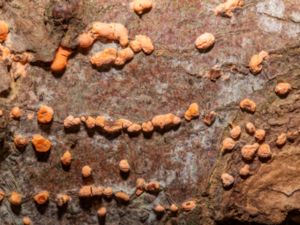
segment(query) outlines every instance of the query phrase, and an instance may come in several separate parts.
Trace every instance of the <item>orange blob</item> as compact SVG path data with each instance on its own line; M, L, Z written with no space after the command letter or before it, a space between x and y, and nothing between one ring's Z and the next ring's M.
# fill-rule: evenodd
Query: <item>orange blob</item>
M91 47L93 44L95 40L95 38L93 38L92 34L88 32L89 33L84 33L80 35L79 35L78 39L79 47L84 49L87 48Z
M16 147L16 148L21 149L25 148L27 146L28 142L29 142L27 138L21 135L15 135L14 139L14 143Z
M82 168L82 176L85 178L89 177L90 175L91 177L92 172L92 168L90 166L86 165L83 167Z
M70 151L66 150L68 151L65 151L61 158L60 158L62 165L66 166L70 166L70 165L72 161L72 153L71 155Z
M261 65L263 61L267 56L268 58L268 53L264 51L259 52L261 53L252 56L249 63L250 72L253 74L257 74L261 72L262 70L262 65Z
M10 113L10 117L16 120L19 120L23 113L22 112L20 108L18 107L13 107Z
M48 106L44 105L42 105L39 109L38 113L37 114L37 118L39 123L46 124L51 122L52 121L54 112L52 108Z
M109 65L114 64L115 61L117 57L117 50L114 48L107 48L102 51L97 53L90 58L90 60L91 64L96 66L99 67L103 66L104 65Z
M127 132L133 134L138 133L142 130L142 126L140 124L134 123L128 127Z
M192 103L189 107L187 111L185 112L184 116L187 121L189 121L195 118L199 117L200 112L199 111L199 107L197 103Z
M153 3L152 2L151 0L134 0L131 4L132 9L133 9L136 14L141 15L145 13L146 12L150 11L152 8Z
M142 35L136 35L135 38L135 40L139 42L142 50L147 54L151 54L154 50L154 46L151 40L148 36Z
M5 195L5 191L4 193L1 189L0 192L0 202L4 199Z
M83 198L92 197L92 186L90 185L85 185L86 186L82 186L80 189L78 194L80 198Z
M21 205L22 201L22 195L20 193L16 192L13 191L10 196L9 201L12 205L18 206Z
M3 21L0 21L0 42L2 42L6 40L9 32L9 28L7 23Z
M243 99L240 103L240 107L241 109L251 113L254 113L256 110L256 103L253 101L247 98Z
M195 44L196 48L200 50L204 50L208 49L213 46L215 42L215 38L213 34L209 33L205 33L201 35L196 39Z
M73 199L68 195L66 194L58 194L56 197L56 201L55 199L57 206L61 207L65 205Z
M67 65L67 62L69 57L72 53L71 49L65 48L61 46L60 46L57 51L54 59L52 63L51 68L52 72L56 73L63 72L65 69Z
M244 5L244 1L242 0L228 0L225 2L220 4L216 7L214 11L215 11L215 15L219 15L228 17L232 17L233 15L233 11L237 8L239 8L243 6Z
M49 192L47 191L42 191L40 192L34 196L34 200L38 205L42 205L46 203L47 201L48 203L49 197Z
M191 201L187 201L183 203L182 204L182 209L185 211L189 211L193 210L196 206L196 202L192 200Z
M127 160L124 159L120 161L119 164L119 168L121 172L128 173L130 170L130 166Z
M98 209L97 214L100 218L102 218L106 216L107 211L105 207L102 207Z
M160 214L164 213L165 211L165 207L161 206L163 205L157 204L153 209L155 213Z
M115 62L115 65L121 66L125 64L127 62L133 59L134 57L134 53L131 48L127 47L127 48L119 50L118 49L117 55L117 59L116 57L114 64Z
M32 137L32 143L36 151L42 153L48 152L51 148L52 145L51 141L45 138L42 135L38 134L37 134Z
M276 86L275 90L276 94L280 96L284 96L288 94L291 90L292 88L290 84L285 82L280 82L282 83L278 83Z
M23 221L22 219L24 225L31 225L32 223L31 219L27 216L23 217Z
M125 203L129 202L130 198L130 197L127 193L120 191L118 192L116 192L115 195L116 199L123 202L127 202Z
M171 113L167 113L169 114L164 114L155 116L151 121L154 127L155 128L162 129L172 127L180 124L181 123L181 119L173 114Z

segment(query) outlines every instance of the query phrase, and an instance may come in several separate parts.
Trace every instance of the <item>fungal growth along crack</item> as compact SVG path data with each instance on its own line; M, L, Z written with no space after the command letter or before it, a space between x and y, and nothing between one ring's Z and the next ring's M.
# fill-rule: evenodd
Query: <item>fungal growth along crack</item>
M12 132L12 140L17 150L21 153L31 144L35 152L37 160L48 162L47 157L58 144L51 134L50 129L53 123L57 123L61 129L59 133L70 137L77 134L83 125L91 139L95 136L90 133L96 132L107 137L107 140L113 140L118 141L117 136L127 132L131 142L142 133L146 139L151 139L153 133L158 132L162 134L182 126L187 126L193 120L201 118L206 126L212 126L219 116L216 112L218 107L209 109L214 111L210 111L204 114L201 107L196 102L192 102L187 108L183 114L169 113L156 115L143 121L133 121L123 118L112 120L102 115L70 114L62 122L58 118L56 108L49 105L40 105L36 113L21 106L15 106L11 108L10 112L2 111L0 116L9 116L11 122L20 126ZM81 183L80 187L70 190L61 190L58 194L44 188L29 194L15 190L7 192L0 190L0 202L7 199L12 207L19 207L26 202L30 201L34 202L37 208L46 207L52 202L56 203L58 211L68 208L68 204L77 200L83 205L87 202L98 203L99 198L104 200L95 213L100 221L105 222L105 218L111 216L110 207L113 198L119 207L125 207L131 204L138 204L144 194L148 194L149 207L155 213L157 221L167 217L179 217L183 214L202 209L201 202L198 197L190 198L180 202L171 201L167 204L159 198L160 193L168 191L168 181L164 184L154 179L136 178L134 187L128 183L131 174L143 169L136 168L138 163L122 155L117 164L113 166L113 170L117 171L120 179L102 186L97 184L93 179L95 172L92 162L86 162L84 166L80 166ZM114 67L121 69L132 61L138 53L143 52L146 56L152 54L155 50L154 44L148 36L139 34L130 41L128 29L122 23L107 23L98 21L90 24L77 38L77 45L71 48L64 46L62 41L57 49L49 69L55 74L63 74L68 68L68 60L78 52L89 52L95 42L100 41L104 43L116 42L120 47L108 47L90 56L89 61L93 68L97 70ZM261 166L273 161L274 152L268 138L268 130L261 128L257 123L249 122L243 124L229 123L230 129L227 136L223 140L220 147L222 159L234 154L240 149L239 156L243 165L234 170L229 168L223 170L216 185L224 188L224 192L234 189L240 178L245 181L255 174L252 164L257 157ZM9 26L4 21L0 21L0 61L5 64L14 80L26 76L36 54L26 52L19 54L11 53L10 49L5 46L5 42L9 35ZM219 36L208 32L204 32L194 40L193 51L197 54L209 53L219 41ZM269 52L261 51L250 58L248 66L249 72L256 75L265 71L265 61L270 59ZM235 12L243 6L244 2L236 0L228 0L215 8L215 16L233 17ZM68 174L70 168L76 160L77 156L72 148L66 148L59 158L58 162L50 162L56 164L58 170ZM251 118L260 111L253 96L242 99L238 104L234 104L234 109L239 108ZM134 0L128 7L141 18L156 6L151 0ZM214 83L221 77L226 81L225 67L232 71L239 71L235 64L215 66L205 75ZM23 121L33 123L35 116L41 132L30 136L18 131ZM287 82L283 81L276 84L274 91L278 98L287 98L293 90L292 85ZM275 141L278 148L282 147L296 134L292 132L280 132ZM22 220L23 224L32 224L31 219L25 215ZM119 183L126 183L125 188L115 187ZM179 173L173 176L180 176ZM245 135L250 136L245 139ZM169 141L166 137L165 142Z

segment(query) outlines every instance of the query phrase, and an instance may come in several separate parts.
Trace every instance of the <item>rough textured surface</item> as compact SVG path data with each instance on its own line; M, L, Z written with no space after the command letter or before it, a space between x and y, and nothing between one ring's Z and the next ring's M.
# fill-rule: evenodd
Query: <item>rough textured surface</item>
M98 223L97 211L101 205L107 208L106 224L224 224L274 224L299 222L299 139L297 134L295 140L278 149L275 143L277 135L283 132L299 130L300 68L300 6L298 0L248 0L242 9L235 11L233 18L216 17L212 10L221 2L216 0L210 1L190 0L154 1L153 9L141 17L132 12L127 1L117 0L66 0L63 7L53 0L30 1L26 0L1 0L0 16L10 25L10 33L5 45L15 53L32 52L35 58L27 70L27 76L9 82L6 71L0 66L2 79L0 101L4 114L0 119L0 188L7 193L16 190L25 195L21 210L13 211L6 198L0 205L0 224L20 224L23 216L29 215L34 224L46 225L55 224L89 225ZM74 51L65 73L59 76L50 73L50 64L59 45L75 48L77 36L93 21L113 22L122 23L128 28L130 39L139 34L148 35L156 47L152 55L137 54L124 68L112 68L98 71L89 64L89 57L99 51L117 44L96 42L89 52ZM172 112L182 117L191 102L198 102L201 111L200 119L182 123L179 128L163 134L155 133L150 139L142 136L130 137L126 134L110 139L96 132L87 132L82 125L78 133L66 133L63 128L63 120L69 115L104 115L113 119L126 118L140 123L151 119L154 115ZM253 142L253 138L245 133L244 126L248 121L267 131L266 142L270 144L273 154L272 160L262 163L256 158L251 165L252 176L245 180L239 178L238 173L243 164L239 148L244 144ZM79 201L77 194L80 186L87 183L113 187L113 191L123 191L132 195L129 205L120 205L114 201L94 201L89 205ZM39 132L52 141L53 146L49 155L40 159L30 144L24 152L17 151L13 143L14 133L30 137ZM181 213L176 218L166 214L161 218L156 217L152 209L157 204L167 206L173 203L179 204L190 199L197 199L197 208L188 213ZM221 156L219 152L222 139L229 135L230 123L241 125L243 132L235 151ZM134 197L135 181L139 176L147 180L158 180L164 189L156 196L145 193L138 198ZM29 121L25 115L37 111L42 103L54 109L54 119L51 125L39 125L35 117ZM271 55L263 64L263 72L255 77L247 68L250 57L263 49ZM215 34L216 42L212 49L206 53L201 53L194 48L194 40L205 31ZM43 189L50 192L50 203L44 208L37 208L31 197ZM241 112L238 105L240 100L247 97L253 99L258 106L254 115ZM287 98L279 98L274 92L275 85L280 81L289 82L293 89ZM73 198L65 211L58 210L54 201L55 195L62 192L68 194ZM224 171L235 175L236 181L231 190L224 190L219 177ZM125 181L119 174L118 162L126 157L131 166L130 176ZM69 171L62 170L60 158L68 148L72 153L73 161ZM213 109L219 115L212 127L206 127L201 118ZM25 112L20 121L9 119L9 110L15 106L21 107ZM82 181L81 167L89 164L93 170L93 180ZM222 75L214 83L207 77L217 71ZM2 91L8 92L4 97Z

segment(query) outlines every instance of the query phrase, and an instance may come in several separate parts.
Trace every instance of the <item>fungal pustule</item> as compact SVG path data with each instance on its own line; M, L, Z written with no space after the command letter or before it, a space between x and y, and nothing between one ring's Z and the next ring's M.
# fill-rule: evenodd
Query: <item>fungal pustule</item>
M160 183L156 181L152 181L148 183L145 185L145 189L147 192L156 193L154 192L159 192L160 188Z
M10 112L10 116L12 119L19 120L21 117L23 113L22 110L18 107L13 107L11 111Z
M107 209L104 207L100 207L97 212L98 217L101 218L105 217L107 213Z
M199 105L197 103L194 103L190 104L190 105L184 115L184 116L187 121L191 121L193 119L198 118L200 114Z
M86 165L82 167L81 174L82 172L82 177L86 178L91 176L92 172L92 168L88 165Z
M136 195L139 196L144 192L145 186L145 180L142 178L138 178L136 181Z
M98 39L104 39L112 41L119 41L119 42L122 47L126 47L128 44L128 32L127 28L123 25L119 23L109 23L95 22L92 24L92 28L91 31L94 37L95 37Z
M285 82L280 82L282 83L278 83L275 88L275 93L280 96L284 96L288 94L291 90L292 88L290 84Z
M55 73L59 73L64 71L67 65L69 56L73 53L72 52L71 49L70 49L60 46L57 51L53 61L51 65L51 71Z
M120 171L124 173L128 173L130 170L130 166L127 160L124 159L119 162L119 167Z
M145 179L141 178L138 178L136 181L136 188L143 189L144 189L145 185Z
M115 193L115 198L119 201L126 203L129 202L130 198L128 194L122 191L119 191Z
M54 112L52 108L48 106L44 105L42 105L39 109L37 113L37 119L39 123L46 124L51 122L52 121Z
M114 48L107 48L102 51L97 53L90 58L90 60L91 64L96 66L99 67L106 65L109 65L114 64L115 61L117 57L117 50Z
M235 180L233 176L227 173L223 173L221 176L221 180L224 188L228 188L232 186Z
M282 146L286 143L287 139L287 134L286 133L282 133L277 137L276 141L276 145L280 147L281 146Z
M222 152L232 151L234 148L236 144L236 140L235 142L232 138L225 138L222 143L221 153Z
M264 59L268 57L268 53L265 51L261 51L260 53L252 56L249 63L249 68L251 73L255 75L261 72L262 70L262 63Z
M239 103L241 109L248 112L253 113L256 111L256 103L253 101L247 98L243 99L241 102L240 100L240 105Z
M63 123L65 128L69 129L70 128L79 126L81 123L81 122L80 118L77 117L76 119L74 116L70 115L69 116L65 118Z
M204 116L203 121L207 126L211 126L214 122L217 116L217 113L213 111L212 111L208 113Z
M194 200L190 200L190 201L183 202L181 206L183 210L188 212L189 211L193 210L196 206L196 202Z
M42 191L40 192L33 197L35 202L39 205L42 205L48 202L49 198L49 192L47 191Z
M122 49L117 51L117 56L114 63L115 63L115 65L121 66L125 64L127 62L133 59L134 57L134 53L130 47L126 47L128 48Z
M1 190L0 191L0 203L1 203L5 196L5 192Z
M131 121L127 119L121 118L122 119L118 119L116 122L117 124L121 124L123 129L127 130L133 123L132 121L131 123Z
M90 116L86 117L88 118L85 118L84 122L87 128L89 129L93 129L96 125L96 119Z
M243 158L244 159L248 161L254 160L252 159L254 158L257 151L259 147L259 144L257 143L255 143L251 145L244 145L241 150L241 154Z
M152 8L152 4L153 6L152 0L134 0L131 4L131 8L133 9L136 14L141 15L151 10Z
M139 53L142 49L141 43L137 40L136 39L129 42L129 46L132 50L134 53Z
M259 150L258 148L257 154L260 159L267 159L271 158L272 154L271 149L269 145L270 144L263 143L265 144L260 145Z
M14 136L14 143L17 149L23 149L27 146L29 142L28 138L22 135L18 134Z
M107 134L116 134L122 131L123 129L123 124L119 121L112 122L112 123L107 121L104 126L103 129Z
M231 138L236 139L238 139L240 137L241 133L241 127L239 126L235 126L230 130L230 134Z
M147 54L151 54L154 50L154 46L151 39L147 36L143 35L136 35L135 38L135 40L139 42L142 50L143 50L143 52Z
M233 11L238 8L242 7L244 5L244 1L242 0L228 0L225 2L220 4L214 9L215 15L219 15L228 17L232 17L233 15Z
M45 138L41 135L40 134L37 134L33 135L33 136L31 141L34 147L37 152L43 153L47 152L51 149L52 145L51 141Z
M140 133L142 129L142 126L140 124L134 123L127 128L127 132L133 134Z
M195 44L196 48L200 50L206 50L210 48L214 45L215 41L215 38L213 34L209 33L205 33L201 35L196 39Z
M92 196L99 197L101 197L103 195L104 189L102 186L98 186L92 185L91 189L92 191Z
M178 125L181 123L181 119L173 114L171 113L167 113L169 114L156 115L158 116L153 117L151 121L154 127L155 128L162 129Z
M22 195L20 193L13 191L10 196L9 199L10 204L17 206L21 205L22 201Z
M262 142L260 141L264 141L266 135L266 131L262 129L258 129L255 131L255 135L254 135L257 140L257 141Z
M159 214L163 214L165 211L165 207L164 207L160 204L159 204L155 205L155 207L153 209L155 213Z
M247 122L245 128L247 133L251 135L253 135L255 133L256 129L254 124L250 122Z
M56 198L55 200L58 207L61 207L68 204L72 199L69 195L65 194L57 194Z
M62 156L61 156L60 160L63 166L70 166L72 161L72 155L70 151L68 149L67 152L66 150Z
M154 129L153 125L151 121L146 121L148 122L143 122L142 125L142 131L145 133L150 133L154 131Z
M25 218L24 216L22 220L23 224L24 225L31 225L32 224L32 220L27 216L25 216Z
M177 205L173 203L172 205L171 203L170 210L171 212L175 214L175 213L179 212L177 211L179 210Z
M92 197L92 186L90 185L85 185L81 187L78 194L80 198L85 198Z
M105 124L106 124L106 120L104 116L97 116L95 121L95 125L100 128L104 128Z
M9 27L7 23L1 20L0 21L0 42L2 42L6 40L9 32Z
M78 37L78 43L80 48L84 49L88 48L92 46L95 40L95 39L92 34L91 32L87 32L80 34Z
M249 176L250 174L250 166L247 164L243 166L239 171L239 175L243 178L245 178Z
M111 198L113 194L113 189L110 187L106 187L105 189L104 187L103 194L104 196L108 198Z

